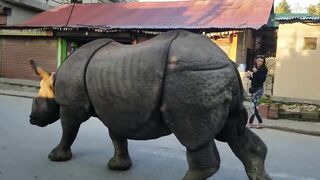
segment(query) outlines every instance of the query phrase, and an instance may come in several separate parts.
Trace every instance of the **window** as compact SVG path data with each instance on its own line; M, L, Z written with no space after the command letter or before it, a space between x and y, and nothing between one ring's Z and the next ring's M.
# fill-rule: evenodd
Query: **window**
M315 37L304 37L304 44L303 49L310 50L316 50L317 48L317 38Z

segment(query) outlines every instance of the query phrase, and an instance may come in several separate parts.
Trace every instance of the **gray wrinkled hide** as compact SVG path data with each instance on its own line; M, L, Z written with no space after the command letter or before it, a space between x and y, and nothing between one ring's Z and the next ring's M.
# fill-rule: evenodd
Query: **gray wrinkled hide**
M205 36L180 30L163 33L156 37L138 45L125 45L117 43L109 39L101 39L88 43L75 52L62 64L57 73L54 87L57 105L52 108L42 105L54 99L47 99L35 101L32 110L31 123L42 126L52 123L57 120L60 114L63 133L59 144L50 153L48 157L53 161L65 161L71 159L72 155L71 146L76 138L80 125L92 116L97 116L109 129L109 134L114 147L114 156L108 161L108 167L113 170L127 170L133 165L129 155L127 139L151 139L174 133L177 138L186 148L187 159L189 167L184 177L185 180L205 179L217 172L220 166L220 157L214 139L228 143L233 152L243 162L249 180L267 180L271 179L265 171L265 160L267 153L267 148L261 139L245 127L247 119L247 112L243 104L243 87L235 65L220 48L213 43ZM58 115L48 121L47 115ZM56 108L60 106L60 111Z
M64 63L60 67L56 73L55 86L54 84L55 90L55 94L56 100L60 105L65 106L69 106L84 110L89 111L91 106L86 87L85 77L87 65L90 62L92 55L102 47L114 41L110 39L99 39L86 44L85 44L74 53L72 53Z
M225 123L229 110L239 96L239 85L234 66L225 53L204 36L182 31L171 31L138 45L123 45L108 39L102 39L94 41L83 46L66 61L58 70L55 84L56 100L62 106L74 107L76 111L80 109L90 113L94 112L108 128L120 136L132 139L147 139L156 138L174 132L181 143L190 148L196 148L212 140L218 131L222 129Z
M144 43L133 46L124 45L114 42L104 47L99 51L95 55L88 66L86 77L88 93L95 110L97 114L109 128L119 135L133 139L146 139L155 138L169 133L168 128L162 120L160 112L161 94L168 51L172 40L176 37L176 33L167 34L166 38L159 36Z
M225 53L216 45L211 42L207 37L185 31L181 31L178 37L172 42L168 57L177 57L177 63L168 63L168 67L166 72L166 76L163 100L167 110L164 114L165 120L174 133L182 144L190 148L194 148L207 143L214 138L216 134L223 128L227 118L232 99L234 101L238 100L240 90L234 66Z

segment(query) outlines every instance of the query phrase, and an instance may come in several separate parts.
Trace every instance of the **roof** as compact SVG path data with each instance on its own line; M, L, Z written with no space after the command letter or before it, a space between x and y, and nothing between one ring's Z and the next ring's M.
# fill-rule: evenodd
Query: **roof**
M122 3L72 4L62 5L54 9L42 13L36 16L22 25L28 27L92 27L118 29L205 29L219 28L222 29L244 29L249 28L258 29L267 24L273 5L273 0L216 0L212 1L206 0L200 1L159 2L144 2Z
M305 13L288 13L284 14L276 14L275 20L278 21L320 21L320 16L315 16Z

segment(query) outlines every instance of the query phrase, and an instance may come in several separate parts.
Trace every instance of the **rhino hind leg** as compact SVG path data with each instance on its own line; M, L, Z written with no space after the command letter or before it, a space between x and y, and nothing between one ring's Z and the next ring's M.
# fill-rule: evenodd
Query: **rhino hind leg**
M122 137L120 137L113 133L109 129L109 134L112 140L114 148L114 156L109 160L108 165L109 169L114 170L125 170L129 169L132 165L132 162L130 156L129 156L127 139Z
M267 153L267 148L263 141L254 133L246 127L243 134L238 134L236 130L232 131L228 131L232 134L228 134L229 136L228 140L228 144L236 156L241 160L244 165L247 175L249 178L249 180L271 180L271 179L268 175L265 170L265 161Z
M60 111L62 130L62 137L60 142L57 147L54 148L50 153L48 157L50 160L55 161L66 161L71 159L72 157L71 146L73 143L77 135L79 129L82 122L86 121L90 116L82 111L71 109L66 107L62 107L61 106ZM83 113L78 113L81 112Z
M206 179L211 176L216 172L217 172L220 166L220 158L214 141L210 141L210 142L194 150L187 148L187 158L189 166L189 169L183 179L186 180L202 180Z
M247 120L247 111L241 111L231 111L227 121L226 125L216 138L221 141L227 142L233 152L240 160L243 164L249 180L272 180L268 175L265 170L265 161L267 153L267 147L261 139L254 133L249 129L245 127L240 131L239 130L240 122Z

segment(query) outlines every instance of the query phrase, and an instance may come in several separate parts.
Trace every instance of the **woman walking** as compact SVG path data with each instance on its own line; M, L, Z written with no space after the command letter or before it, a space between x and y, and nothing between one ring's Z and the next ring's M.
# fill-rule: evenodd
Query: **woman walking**
M255 60L255 62L254 66L252 70L248 72L247 76L251 81L251 86L249 89L249 93L251 93L251 100L252 108L251 115L249 119L248 127L251 128L262 128L264 127L262 119L258 111L258 102L261 97L262 97L263 93L263 85L266 79L267 74L268 70L265 64L265 60L264 56L259 55ZM256 127L253 123L255 117L256 117L259 123Z

